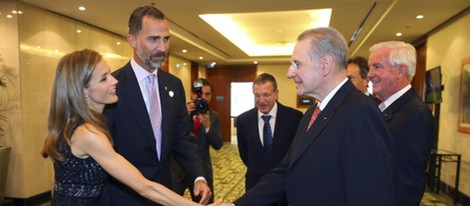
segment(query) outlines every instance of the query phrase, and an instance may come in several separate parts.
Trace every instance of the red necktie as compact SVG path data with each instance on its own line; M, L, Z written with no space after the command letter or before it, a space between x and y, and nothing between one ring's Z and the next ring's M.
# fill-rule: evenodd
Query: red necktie
M200 120L197 115L196 115L194 119L193 129L193 133L196 139L197 135L198 137L198 133L200 126Z
M321 111L319 107L317 106L314 111L312 115L309 123L307 129L308 130L314 122L318 116L318 115Z

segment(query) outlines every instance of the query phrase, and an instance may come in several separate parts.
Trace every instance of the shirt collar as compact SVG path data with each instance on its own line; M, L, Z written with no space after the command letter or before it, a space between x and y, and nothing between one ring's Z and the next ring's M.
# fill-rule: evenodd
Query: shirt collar
M337 92L348 80L348 78L345 78L342 82L335 87L322 101L318 103L318 107L319 107L321 111L323 111L325 107L326 107L328 103L333 97Z
M384 101L383 100L384 107L385 105L384 109L388 107L390 105L405 93L410 89L411 89L411 85L409 84L403 88L389 97Z
M138 64L137 63L134 59L133 57L130 62L132 68L139 82L146 78L147 78L150 73ZM154 74L157 75L158 69L155 69Z

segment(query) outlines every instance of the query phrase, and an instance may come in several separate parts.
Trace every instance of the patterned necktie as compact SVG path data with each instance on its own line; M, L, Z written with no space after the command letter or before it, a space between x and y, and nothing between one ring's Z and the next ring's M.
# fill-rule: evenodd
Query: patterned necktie
M147 80L147 87L150 111L149 110L149 115L152 126L152 128L156 142L156 147L158 159L160 159L161 147L161 114L159 106L159 95L158 95L155 83L155 74L149 74Z
M268 154L269 153L270 153L272 143L273 139L271 127L269 123L269 121L271 117L271 115L262 115L262 119L264 120L263 135L263 139L264 147Z
M193 133L195 138L197 138L200 126L200 120L196 114L194 118L193 129Z
M318 115L321 111L319 107L317 106L314 111L312 115L308 125L307 130L308 131L310 127L311 127L318 116Z

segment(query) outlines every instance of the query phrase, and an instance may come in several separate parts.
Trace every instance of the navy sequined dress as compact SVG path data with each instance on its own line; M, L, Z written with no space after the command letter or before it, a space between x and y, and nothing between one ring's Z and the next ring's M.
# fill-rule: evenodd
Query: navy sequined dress
M54 161L54 168L55 172L54 191L52 201L52 206L92 206L98 204L99 196L104 186L104 182L108 175L104 169L91 157L85 158L84 159L76 157L71 153L71 149L69 145L63 148L66 159L62 162Z

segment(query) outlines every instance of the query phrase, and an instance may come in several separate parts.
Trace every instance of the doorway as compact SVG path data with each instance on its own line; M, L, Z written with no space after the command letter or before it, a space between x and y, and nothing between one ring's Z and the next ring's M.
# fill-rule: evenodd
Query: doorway
M252 82L256 76L257 69L256 65L217 65L213 68L206 70L206 78L212 83L213 87L213 98L210 104L211 109L217 111L220 115L222 137L224 142L231 142L231 129L232 125L231 106L231 82ZM248 92L252 92L251 88Z

